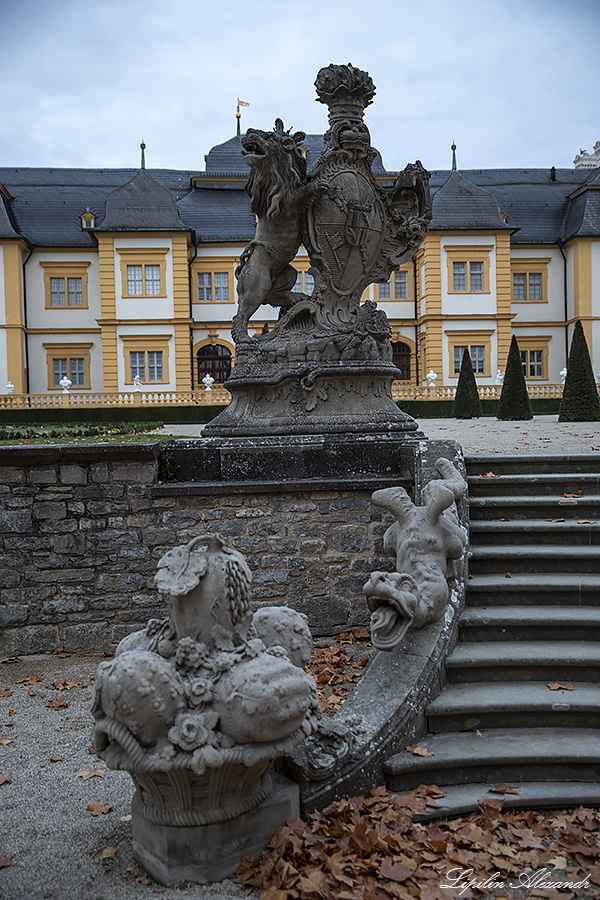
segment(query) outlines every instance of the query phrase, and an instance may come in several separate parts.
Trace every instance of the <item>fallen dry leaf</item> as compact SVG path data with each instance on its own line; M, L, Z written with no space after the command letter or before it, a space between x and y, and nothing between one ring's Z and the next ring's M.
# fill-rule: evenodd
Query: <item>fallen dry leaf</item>
M7 689L1 692L0 693L0 697L5 698L3 697L8 697L12 696L12 691L11 691Z
M492 792L502 794L518 794L519 790L514 786L509 785L504 783L499 783L493 788Z
M21 658L15 657L11 657L4 660L2 660L3 664L9 664L18 663L22 662Z
M12 739L4 738L0 738L0 745L5 746L13 742Z
M91 812L93 816L98 816L110 813L112 807L109 805L105 805L94 803L90 803L86 808L86 810Z
M567 521L563 518L557 518L550 520L554 523L558 523Z
M553 691L560 690L575 691L577 689L572 682L565 685L558 683L548 683L548 687Z
M71 706L71 704L66 702L66 700L58 699L53 701L49 701L46 705L46 707L56 710L59 710L67 708Z
M151 885L151 883L150 879L145 876L140 877L136 878L136 881L146 886Z
M15 682L17 684L30 685L39 683L39 678L36 676L29 676L25 678L20 679Z
M577 524L596 524L597 522L596 520L592 520L582 519L583 520L578 520Z
M16 715L16 711L14 710L9 710L8 715L9 716L14 716Z
M0 868L6 868L12 866L13 855L6 855L8 856L0 857Z
M11 784L13 779L9 776L0 776L0 785L7 784Z
M32 697L36 696L36 692L29 688L28 691L28 695Z
M106 860L107 859L114 859L118 851L118 847L109 846L103 849L100 855L100 859Z
M482 477L489 478L494 478L501 477L499 474L492 471L488 471L490 472L483 473Z
M562 494L563 497L568 498L578 498L582 496L583 496L584 491L582 490L576 490L578 491L570 492L566 492Z
M69 658L71 654L63 651L58 654L59 659L60 658Z
M103 778L105 774L105 770L82 770L77 773L76 777L81 777L84 781L88 780L93 777L101 777Z
M405 749L414 755L425 757L430 757L435 756L433 752L428 750L425 746L417 747L414 748L410 746L406 746Z
M64 756L57 756L50 758L49 762L54 763L64 760Z
M505 574L505 578L511 578L512 576L513 575L509 572L508 572L506 573Z
M62 683L56 682L51 684L51 687L60 691L69 690L73 688L82 684L80 681L67 681Z

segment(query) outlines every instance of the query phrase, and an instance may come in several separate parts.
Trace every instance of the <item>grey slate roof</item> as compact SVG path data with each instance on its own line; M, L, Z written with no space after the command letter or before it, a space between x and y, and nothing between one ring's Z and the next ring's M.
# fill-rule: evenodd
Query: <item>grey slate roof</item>
M6 201L3 195L0 192L0 240L13 239L21 237L15 230L11 222L9 212L5 205Z
M99 231L166 231L189 230L187 226L181 221L173 194L154 179L147 170L141 169L128 184L116 188L106 199L106 214L104 220L95 228Z
M508 228L516 232L510 236L513 243L555 243L576 234L600 234L599 190L600 170L578 169L556 169L553 181L550 169L487 169L452 172L445 170L432 171L430 183L434 205L432 228L449 229L483 227ZM0 180L13 198L9 202L10 216L0 207L0 237L15 231L36 246L53 247L95 247L93 232L81 229L81 215L89 206L102 230L115 218L117 208L108 203L111 219L107 217L107 202L111 194L130 185L141 172L136 169L68 169L0 168ZM144 171L155 185L149 193L156 202L160 185L172 195L161 194L166 217L160 221L160 230L195 230L198 241L249 241L254 233L254 218L242 182L235 184L219 183L218 176L228 175L245 179L249 173L240 152L241 139L236 137L213 148L207 156L206 171L153 169ZM305 143L309 168L315 163L322 146L322 135L307 135ZM157 221L145 211L140 214L150 230ZM385 173L379 156L373 166L377 173ZM571 195L585 185L591 189L571 199ZM128 212L122 202L120 216L127 216ZM121 227L129 227L126 219L121 218ZM506 217L506 223L499 219L498 210ZM398 174L389 172L390 182ZM154 204L155 215L161 205ZM178 212L173 213L172 200ZM142 226L138 217L136 229ZM193 177L197 186L190 186Z
M433 200L433 218L430 226L430 230L491 230L496 231L510 228L501 217L497 202L493 194L469 180L457 171L453 171L444 183L435 193Z

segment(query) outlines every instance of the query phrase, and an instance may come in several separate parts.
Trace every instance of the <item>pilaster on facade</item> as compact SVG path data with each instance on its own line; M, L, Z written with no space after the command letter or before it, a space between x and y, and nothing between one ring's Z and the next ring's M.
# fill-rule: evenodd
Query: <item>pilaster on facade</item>
M420 319L421 324L425 324L425 335L420 337L421 347L424 351L422 357L424 369L420 374L422 381L427 371L432 370L440 375L438 384L442 382L443 364L442 291L441 264L441 242L439 233L431 232L425 235L423 246L423 295L425 312Z
M115 323L116 313L115 267L114 256L114 236L106 234L97 233L98 245L100 281L101 316L99 323L101 327L103 387L106 392L118 392L118 385L117 329Z
M21 241L8 241L3 244L4 296L4 321L3 326L6 336L6 349L7 359L6 364L7 380L14 384L16 393L27 393L27 371L25 347L25 336L26 330L23 291L23 275L22 270L23 254L27 248L25 243Z
M496 321L497 359L498 368L504 370L506 366L512 335L512 314L511 309L512 291L510 245L510 233L500 232L496 234Z
M172 246L173 295L174 321L175 367L176 389L180 391L188 391L192 389L191 365L191 357L192 321L190 311L191 305L188 261L189 255L188 250L189 234L175 233L171 236Z
M593 318L592 291L592 238L577 238L573 245L574 309L574 321L579 320L581 321L590 354L593 359L593 330L592 326Z

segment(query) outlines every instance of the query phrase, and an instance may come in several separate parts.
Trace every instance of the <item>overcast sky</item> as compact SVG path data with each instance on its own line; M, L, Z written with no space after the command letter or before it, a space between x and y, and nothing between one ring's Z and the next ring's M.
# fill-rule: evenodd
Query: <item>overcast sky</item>
M204 154L235 134L237 97L251 104L243 112L242 127L271 128L277 115L295 130L321 134L327 126L327 108L315 101L314 79L323 65L348 62L369 72L378 90L365 118L387 168L395 171L419 157L428 169L450 168L452 140L456 142L459 169L502 167L570 167L576 153L600 140L600 0L325 0L291 3L284 0L90 0L0 0L0 166L139 167L141 139L146 141L147 168L204 169Z

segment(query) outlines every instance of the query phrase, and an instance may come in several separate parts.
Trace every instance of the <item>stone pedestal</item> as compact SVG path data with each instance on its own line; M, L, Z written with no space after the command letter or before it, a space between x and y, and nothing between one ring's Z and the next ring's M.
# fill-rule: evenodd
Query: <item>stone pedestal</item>
M186 827L158 825L144 819L141 812L142 804L139 792L134 795L132 806L133 857L154 879L167 886L174 886L186 881L204 884L221 881L235 873L243 856L259 857L273 835L281 825L299 815L299 792L297 783L273 773L273 791L263 802L248 812L227 821L202 826Z

